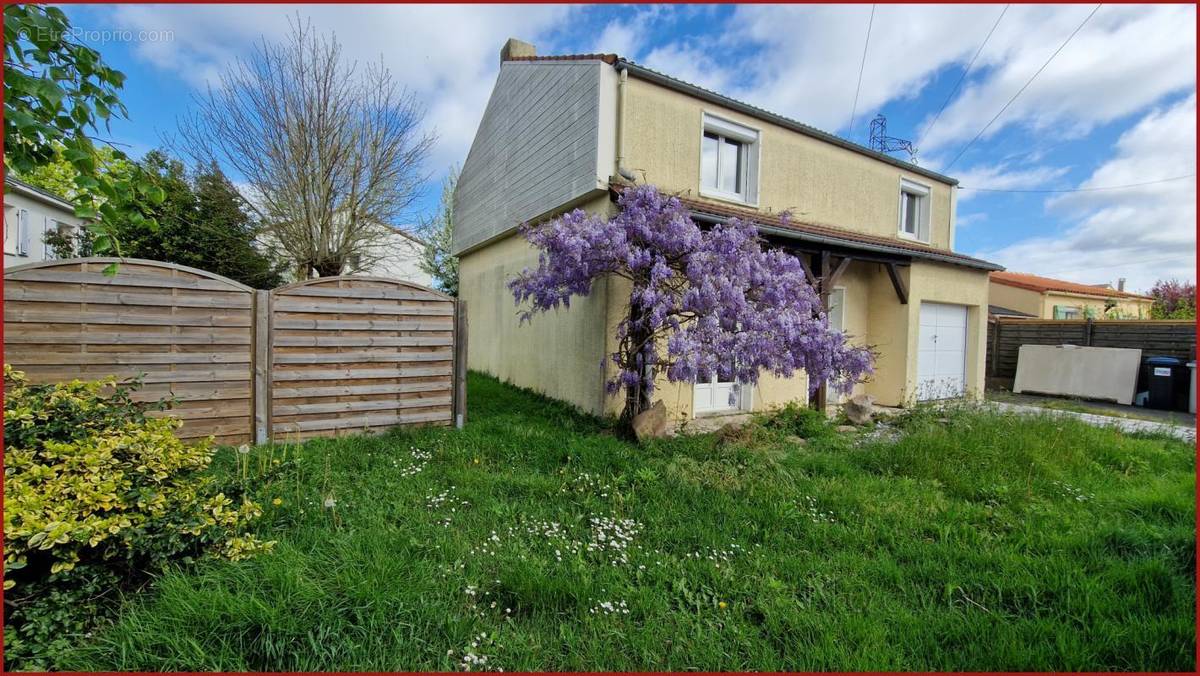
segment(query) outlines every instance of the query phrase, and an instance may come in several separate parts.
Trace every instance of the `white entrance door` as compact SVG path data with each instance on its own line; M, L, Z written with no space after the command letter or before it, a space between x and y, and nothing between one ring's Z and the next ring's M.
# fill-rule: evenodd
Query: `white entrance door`
M920 401L959 397L965 393L965 367L967 306L932 303L922 303L920 309L917 397Z
M703 413L730 411L739 409L738 398L734 392L734 381L714 377L710 382L697 382L694 387L694 412L698 414Z

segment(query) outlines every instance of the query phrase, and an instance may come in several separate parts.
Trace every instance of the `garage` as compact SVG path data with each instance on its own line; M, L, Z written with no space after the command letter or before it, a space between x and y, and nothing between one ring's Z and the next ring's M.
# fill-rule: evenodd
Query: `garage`
M921 401L961 397L965 392L967 306L925 302L921 304L919 336L917 398Z

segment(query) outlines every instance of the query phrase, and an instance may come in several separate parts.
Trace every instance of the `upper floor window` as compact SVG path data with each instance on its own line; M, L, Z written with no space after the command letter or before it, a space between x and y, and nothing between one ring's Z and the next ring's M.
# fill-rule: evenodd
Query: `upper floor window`
M900 188L899 219L899 232L900 236L918 240L924 242L929 242L930 204L930 187L902 178Z
M754 204L757 200L757 185L759 132L751 128L705 114L703 120L703 132L701 146L701 178L700 191L702 195Z

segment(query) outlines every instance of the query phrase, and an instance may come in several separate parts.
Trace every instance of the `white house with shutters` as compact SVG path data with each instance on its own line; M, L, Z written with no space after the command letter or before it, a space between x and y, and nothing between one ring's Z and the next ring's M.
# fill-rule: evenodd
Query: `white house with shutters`
M55 258L53 250L45 244L45 234L54 230L71 237L84 223L84 219L75 216L73 205L62 197L9 176L4 180L4 264L6 268Z

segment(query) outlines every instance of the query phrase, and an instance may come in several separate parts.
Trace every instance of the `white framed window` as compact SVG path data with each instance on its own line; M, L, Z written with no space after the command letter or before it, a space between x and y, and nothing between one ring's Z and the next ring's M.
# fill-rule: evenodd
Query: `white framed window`
M1053 308L1053 319L1071 320L1080 319L1082 314L1080 308L1076 306L1065 306L1055 305Z
M755 129L704 113L703 118L700 165L700 195L750 204L757 203L757 187L760 132Z
M831 291L829 297L828 323L831 330L845 332L844 320L845 314L844 308L845 304L845 287L834 287Z
M69 223L65 223L51 218L47 218L43 236L43 241L45 249L45 259L50 260L54 260L58 258L54 248L46 242L46 236L52 233L56 233L75 247L75 239L76 227Z
M15 253L17 211L15 207L5 205L4 218L4 253Z
M900 236L924 242L929 242L930 204L931 187L906 179L901 179L900 186L898 231Z

